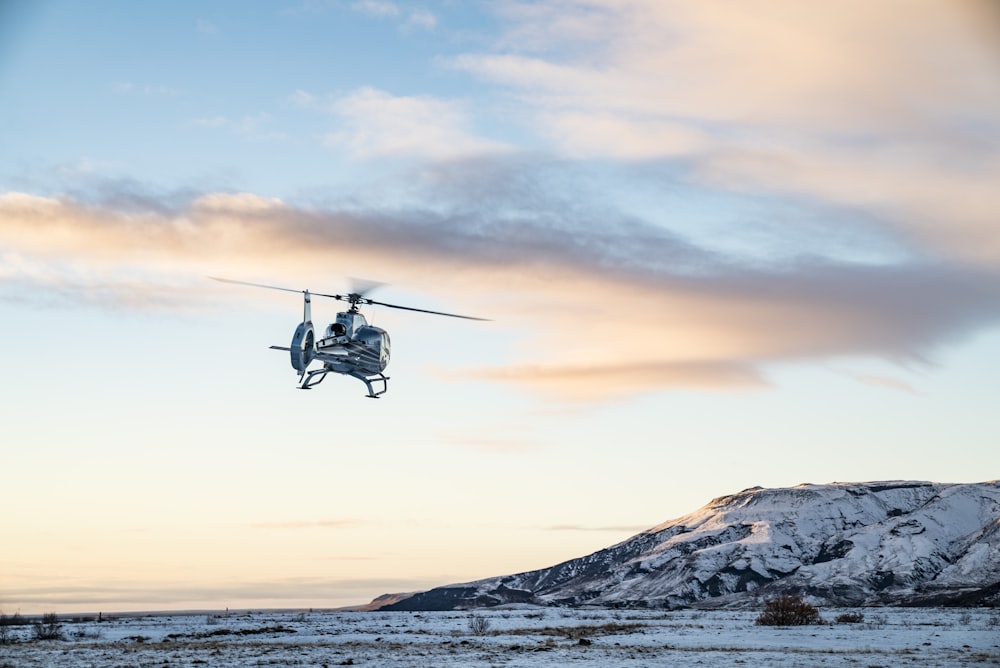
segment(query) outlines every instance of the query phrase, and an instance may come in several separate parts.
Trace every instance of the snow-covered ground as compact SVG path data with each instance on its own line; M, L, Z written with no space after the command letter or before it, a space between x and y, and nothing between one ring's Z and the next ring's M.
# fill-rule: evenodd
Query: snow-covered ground
M773 667L814 666L1000 666L1000 609L858 609L865 617L863 623L832 623L844 609L822 609L825 625L780 628L755 626L755 611L654 611L535 608L459 612L249 612L214 614L120 616L102 621L61 619L65 640L34 640L31 627L15 627L12 643L0 645L0 668L70 667L208 666L212 667L361 665L394 667L481 666L714 666L745 665Z

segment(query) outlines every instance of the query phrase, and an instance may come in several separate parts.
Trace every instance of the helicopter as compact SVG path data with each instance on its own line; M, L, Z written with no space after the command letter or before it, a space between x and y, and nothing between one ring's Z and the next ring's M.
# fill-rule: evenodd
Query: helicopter
M488 319L398 305L372 300L364 295L382 283L356 281L352 292L345 294L328 294L216 277L208 277L220 282L303 294L303 319L294 332L289 347L272 345L269 349L289 352L292 368L299 373L298 389L309 390L322 382L330 372L352 377L364 383L368 391L367 398L377 398L386 393L388 377L383 374L390 360L391 344L389 334L384 329L370 325L363 314L359 312L359 305L378 305L390 308L469 320L484 321ZM335 321L327 325L322 338L317 339L312 321L311 300L313 296L329 298L346 302L350 305L348 309L337 313ZM308 369L313 361L321 361L322 367Z

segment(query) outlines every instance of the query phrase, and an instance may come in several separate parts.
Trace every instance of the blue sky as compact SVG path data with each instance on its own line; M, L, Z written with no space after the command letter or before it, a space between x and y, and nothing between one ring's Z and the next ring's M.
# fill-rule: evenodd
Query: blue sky
M345 605L378 595L542 567L598 549L744 487L900 478L964 483L995 478L1000 337L1000 160L1000 20L989 3L886 3L712 2L290 2L266 3L8 2L0 5L0 308L5 324L2 500L23 510L0 519L10 549L0 556L0 609L13 611ZM394 337L389 394L371 402L351 378L330 378L313 392L299 392L285 356L267 348L288 343L302 310L297 296L215 283L211 275L332 293L347 290L351 276L384 281L376 300L493 318L486 324L373 308L365 314ZM338 304L316 301L314 321L332 320Z

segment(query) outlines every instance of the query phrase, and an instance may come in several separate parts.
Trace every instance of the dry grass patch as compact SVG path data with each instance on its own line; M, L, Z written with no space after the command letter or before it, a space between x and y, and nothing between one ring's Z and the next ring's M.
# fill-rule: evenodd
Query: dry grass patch
M637 623L628 623L611 622L599 625L559 626L557 627L549 626L538 628L522 628L493 632L494 635L535 635L563 637L574 640L586 637L591 637L615 635L624 635L644 632L648 625Z

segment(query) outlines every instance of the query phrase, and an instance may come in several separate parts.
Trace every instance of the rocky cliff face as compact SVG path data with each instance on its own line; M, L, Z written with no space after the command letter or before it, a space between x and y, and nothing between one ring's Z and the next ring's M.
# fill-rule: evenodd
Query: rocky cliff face
M635 607L728 606L757 605L762 598L793 592L821 605L895 605L1000 604L1000 481L972 484L944 484L896 481L851 484L805 485L783 489L753 488L714 500L696 512L652 528L617 545L545 569L438 588L410 596L381 608L397 610L436 610L493 606L508 603L578 606L585 605Z

